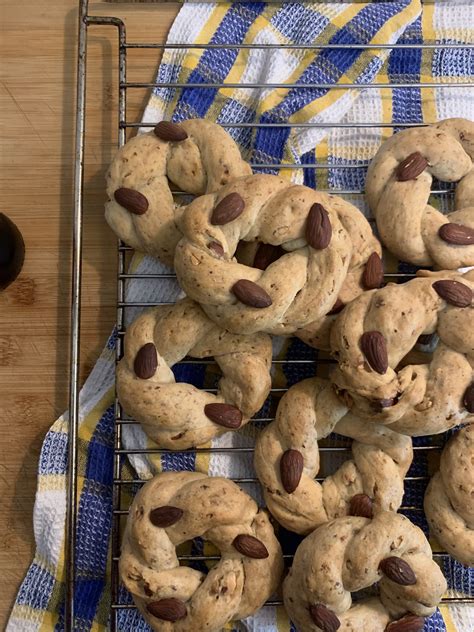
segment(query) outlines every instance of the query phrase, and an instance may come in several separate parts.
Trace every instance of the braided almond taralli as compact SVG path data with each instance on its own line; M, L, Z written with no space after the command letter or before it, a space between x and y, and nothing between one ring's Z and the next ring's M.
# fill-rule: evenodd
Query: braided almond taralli
M199 306L189 299L184 299L172 306L161 306L147 310L135 320L128 329L124 342L124 356L117 366L117 395L126 412L142 424L144 432L162 448L181 449L200 445L225 432L240 428L262 407L271 387L270 371L272 354L271 339L263 333L250 336L235 335L221 329L208 319ZM187 355L196 358L214 357L223 374L215 394L201 390L188 383L176 383L171 367Z
M352 515L369 517L382 510L396 511L401 504L404 492L403 479L413 459L411 439L380 425L370 424L351 415L335 394L329 381L318 378L309 378L291 387L281 400L276 415L276 420L267 426L258 436L255 449L255 469L263 488L267 508L285 528L305 535L321 524L338 517ZM322 484L315 480L319 470L319 458L318 441L334 431L354 439L352 447L353 459L344 462L334 474L325 478Z
M434 612L446 588L446 582L438 565L433 561L430 546L422 531L402 515L389 512L380 512L372 520L362 517L339 518L321 526L304 539L297 549L291 569L284 582L283 593L285 608L299 632L335 632L339 629L354 632L417 632L423 628L423 619ZM351 593L369 587L378 582L380 596L359 601L353 606Z
M160 632L218 632L228 621L248 617L258 610L277 588L282 574L283 560L280 547L266 513L258 509L255 501L231 481L223 478L211 478L195 472L163 473L147 483L136 496L131 507L123 540L120 561L120 573L122 580L144 617L153 629ZM220 550L221 560L206 574L187 566L180 566L174 547L198 537L208 540Z
M115 156L107 174L107 192L109 199L105 207L105 217L110 226L121 239L136 250L150 254L171 266L173 261L175 247L182 235L175 224L186 207L177 205L173 198L171 183L184 192L195 195L212 192L234 179L251 173L250 166L244 162L236 144L220 125L201 119L191 119L178 124L163 121L157 125L153 131L136 136L126 143Z
M464 119L448 119L435 125L421 128L412 128L398 133L384 142L369 166L366 181L367 200L376 220L380 236L386 247L401 259L422 266L434 266L439 269L452 269L474 265L474 173L473 169L474 147L474 122ZM433 178L446 182L459 182L456 193L454 212L445 215L429 204L429 200Z
M426 491L424 502L424 508L431 532L450 555L465 565L474 567L474 425L470 425L461 429L457 434L452 437L442 452L439 471L432 478ZM470 397L474 400L474 389Z
M334 201L338 216L351 238L353 245L353 250L346 278L341 288L336 302L327 315L311 323L304 328L296 331L295 335L308 345L323 350L330 350L330 330L338 314L345 306L364 291L381 287L383 283L384 271L381 257L382 251L381 245L373 233L370 224L358 209L341 198L334 197Z
M180 285L189 296L200 303L210 318L226 329L239 333L253 333L259 331L276 334L289 334L326 315L334 305L346 278L352 255L352 242L338 215L339 198L298 185L294 185L276 176L262 174L240 179L220 189L217 193L196 198L182 217L180 225L184 236L176 248L175 267ZM257 242L282 248L285 253L264 269L239 263L234 257L240 240L248 242Z
M355 414L387 424L395 431L415 436L439 433L466 421L474 412L474 405L468 396L474 380L474 351L473 302L474 270L463 275L451 270L436 273L422 272L420 277L403 284L390 284L383 288L364 293L347 306L336 320L331 330L331 350L338 363L331 375L340 395ZM432 354L421 353L416 357L409 355L419 339L433 334L439 335L439 341Z

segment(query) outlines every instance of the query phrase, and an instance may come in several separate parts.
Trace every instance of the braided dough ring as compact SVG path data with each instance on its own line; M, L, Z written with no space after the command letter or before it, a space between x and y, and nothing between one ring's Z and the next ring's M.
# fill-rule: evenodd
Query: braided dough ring
M423 623L420 619L421 627L401 627L407 613L414 615L413 620L433 614L446 588L446 582L437 564L433 561L430 546L422 531L402 515L389 512L380 512L372 520L361 517L339 518L321 526L304 539L297 549L291 569L283 584L283 597L286 610L300 632L330 632L338 629L356 632L382 632L386 629L392 632L407 630L421 630ZM352 605L351 593L369 587L379 581L380 597L362 600ZM401 620L400 623L386 627L390 620Z
M354 413L390 426L395 431L414 436L439 433L466 421L474 411L473 404L465 399L473 381L474 343L472 292L474 285L474 271L462 275L452 271L436 273L422 272L420 277L403 284L390 284L383 288L367 292L357 298L342 311L331 329L331 350L339 364L330 375L339 392ZM420 336L434 333L439 336L439 342L432 354L421 354L413 359L409 354Z
M227 431L241 427L262 407L271 387L270 371L272 354L271 339L263 333L250 336L234 335L219 328L207 318L198 305L185 298L172 306L161 306L147 310L135 320L128 329L124 342L124 356L117 366L117 395L126 412L142 424L144 432L160 446L170 449L183 449L202 444ZM176 383L171 367L187 355L196 358L214 357L223 374L215 394L203 391L188 383Z
M258 509L255 501L231 481L223 478L211 478L195 472L163 473L147 483L136 496L131 507L123 540L120 567L121 578L144 617L153 629L160 632L178 632L219 631L230 620L248 617L261 607L279 584L283 568L282 552L266 513ZM190 567L180 565L174 548L178 545L197 537L210 541L220 550L221 560L207 575Z
M381 287L384 273L381 257L382 251L381 245L373 233L370 224L358 209L341 198L334 198L335 207L342 224L350 236L353 244L353 251L346 278L341 288L336 302L329 313L322 318L311 323L304 328L295 332L296 336L312 347L323 350L330 350L330 330L338 314L344 307L365 290Z
M413 459L411 439L380 425L370 424L347 413L347 409L338 399L328 381L318 378L311 378L302 381L290 388L279 404L275 420L258 435L255 451L255 470L263 487L265 501L269 510L285 528L298 533L307 534L321 524L338 517L352 514L370 516L382 510L396 511L400 507L404 492L403 479ZM336 473L325 478L322 484L315 480L319 470L319 458L318 441L334 431L355 439L352 447L353 459L343 463Z
M474 123L465 119L448 119L430 127L408 129L393 136L384 142L369 166L366 181L366 190L368 203L376 219L380 236L386 247L401 259L422 266L434 266L439 269L452 269L474 265L474 174L473 170L474 148ZM455 200L455 212L444 215L428 203L433 177L446 182L459 182Z
M474 566L474 424L465 427L452 437L442 452L439 471L432 478L426 491L424 502L424 508L431 532L445 549L456 559L467 566Z
M121 239L136 250L150 254L171 266L173 261L175 247L181 236L175 223L187 207L176 205L170 186L170 182L186 193L198 195L215 191L231 180L251 173L250 166L244 162L234 141L220 125L201 119L193 119L177 124L162 121L153 131L138 135L126 143L115 156L107 174L107 192L109 199L105 207L105 217L110 226Z
M326 314L333 306L346 277L352 253L352 243L338 216L336 206L340 201L333 196L321 193L300 185L294 185L276 176L262 174L239 179L222 188L218 192L195 199L181 219L180 226L184 236L176 248L175 265L178 281L185 292L200 303L209 317L221 326L238 333L253 333L259 331L276 334L289 334ZM261 242L281 247L287 252L263 270L238 263L233 257L240 240Z

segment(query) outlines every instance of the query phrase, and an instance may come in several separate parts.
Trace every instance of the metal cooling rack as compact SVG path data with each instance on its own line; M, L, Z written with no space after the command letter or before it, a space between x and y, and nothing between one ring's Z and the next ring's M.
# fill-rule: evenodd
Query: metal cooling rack
M117 17L102 17L89 14L89 0L80 0L78 59L76 141L74 194L73 275L71 326L69 479L68 492L66 556L66 595L65 628L71 632L77 628L75 624L75 567L77 487L77 458L80 331L83 181L85 132L86 63L88 29L95 26L109 26L116 29L118 37L119 80L118 99L118 145L123 146L128 131L140 127L153 127L157 121L138 123L126 120L127 94L129 90L141 90L146 94L155 87L169 87L178 90L190 84L143 82L131 82L127 80L127 52L132 49L229 49L257 48L249 45L190 45L185 43L168 45L151 42L128 42L125 23ZM119 602L118 560L120 553L120 523L129 511L122 506L122 491L124 487L143 484L139 479L129 480L123 477L123 462L128 454L165 454L166 450L124 449L122 442L122 427L137 423L125 415L116 399L115 404L115 444L113 496L111 631L116 630L118 611L135 607ZM117 307L117 362L122 354L123 337L125 333L125 310L130 307L144 307L152 303L126 302L124 285L131 279L174 279L174 274L131 274L127 272L127 256L131 248L120 242L118 246ZM408 44L404 45L345 46L341 45L300 46L260 45L260 49L291 48L313 50L336 48L383 49L458 49L474 48L474 44L469 45L443 44ZM363 84L364 89L426 87L474 87L471 83L459 83L454 79L448 82ZM350 451L350 443L334 445L330 438L320 443L321 456ZM220 452L235 455L252 452L253 448L197 448L196 453ZM264 124L242 123L223 125L228 128L291 127L288 123ZM224 84L237 89L273 87L301 87L295 84L237 84ZM444 442L442 436L436 444L415 447L415 459L430 451L439 451ZM329 128L368 128L374 126L368 121L355 124L324 124L314 127ZM278 360L273 363L287 363L320 365L331 360L302 358L294 360ZM337 165L319 164L285 165L285 168L324 169L336 169ZM179 558L184 562L214 560L219 556L184 555ZM353 87L352 84L305 84L304 87L341 89ZM331 189L331 192L343 196L364 195L361 189L349 190ZM405 128L420 125L415 122L377 125L378 128ZM432 193L450 199L453 193L452 187L441 186ZM222 83L192 84L195 89L222 88ZM255 478L232 479L243 487L256 482ZM180 364L213 364L212 360L199 361L186 359ZM272 164L252 164L254 171L276 167ZM468 598L447 597L443 602L468 602ZM385 275L391 280L412 275L394 273ZM286 389L272 388L271 396L280 396ZM262 423L272 422L273 416L256 418ZM404 506L402 510L421 511L421 507ZM425 481L427 477L411 477L406 480ZM433 554L438 558L446 557L445 551ZM274 600L265 605L280 605L282 601ZM293 127L308 127L313 124L303 123ZM286 560L291 561L291 555L285 555ZM140 0L145 3L157 0Z

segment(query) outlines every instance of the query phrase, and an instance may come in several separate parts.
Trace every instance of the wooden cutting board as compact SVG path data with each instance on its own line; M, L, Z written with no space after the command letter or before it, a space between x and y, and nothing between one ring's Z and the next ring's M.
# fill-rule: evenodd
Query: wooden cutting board
M0 630L4 628L16 592L34 552L32 517L39 452L46 430L67 405L68 393L67 375L68 367L73 153L76 62L77 0L1 0L0 16L0 209L15 221L24 235L26 246L25 266L17 282L0 295L0 496L3 500L0 515L0 567L2 571L2 589L0 593ZM114 28L91 27L89 39L86 184L81 376L83 380L91 369L113 325L115 310L115 239L103 220L104 172L117 143L115 103L117 96L117 40ZM176 4L146 6L91 2L92 14L121 16L126 23L129 39L162 42L179 8ZM129 79L148 82L153 79L159 55L157 50L129 54ZM131 91L128 106L128 120L138 120L146 99L145 92Z

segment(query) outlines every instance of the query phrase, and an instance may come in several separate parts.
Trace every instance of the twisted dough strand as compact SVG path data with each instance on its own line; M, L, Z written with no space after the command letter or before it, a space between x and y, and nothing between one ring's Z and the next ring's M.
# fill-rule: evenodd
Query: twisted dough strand
M365 494L363 502L368 503L370 514L385 510L396 511L401 504L404 491L403 480L413 458L411 439L378 425L370 424L349 414L346 407L339 401L328 381L317 378L310 378L292 386L280 401L275 421L268 425L258 436L255 449L255 468L264 490L264 496L268 509L283 526L292 531L305 534L322 524L337 517L348 515L351 511L351 502L356 495ZM354 439L352 447L353 459L343 463L334 475L326 477L322 484L315 480L319 470L319 456L318 441L334 431ZM286 490L282 474L283 461L290 450L294 460L296 451L302 456L302 467L296 488L290 492Z
M439 471L432 478L426 491L424 502L424 507L431 533L435 536L443 547L457 560L468 566L474 566L474 424L460 430L449 440L442 453Z

